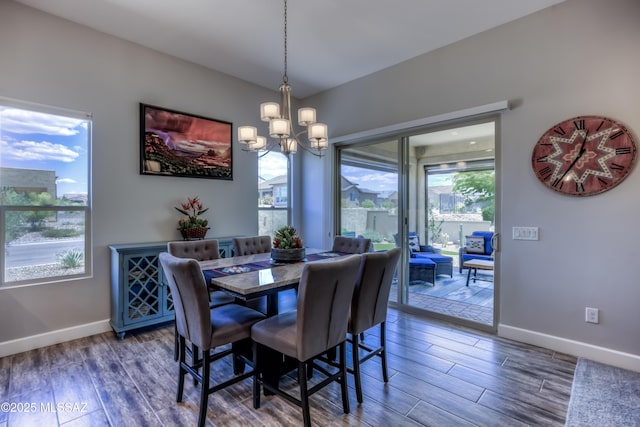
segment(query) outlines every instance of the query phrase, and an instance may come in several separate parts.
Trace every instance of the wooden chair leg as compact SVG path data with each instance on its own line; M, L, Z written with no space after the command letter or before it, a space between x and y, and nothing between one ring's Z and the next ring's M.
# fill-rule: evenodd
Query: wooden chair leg
M200 403L198 423L198 427L203 427L205 423L208 404L209 385L210 375L210 369L211 357L209 351L204 351L203 354L202 380L200 398Z
M306 363L298 361L298 378L300 389L300 399L302 408L304 425L306 427L311 427L310 414L309 402L308 387L306 374Z
M177 329L177 327L174 323L174 360L177 361L178 361L179 357L179 339Z
M183 366L185 362L185 347L186 345L184 337L178 335L177 339L178 345L179 365L179 372L178 387L176 399L177 402L181 402L183 396L184 382L186 373L187 373Z
M232 359L233 369L234 375L239 375L243 373L245 369L246 364L241 358L241 354L244 350L242 344L238 342L234 342L232 345L232 352L233 354Z
M339 345L340 355L340 361L341 379L340 381L341 385L341 389L343 408L343 412L347 415L350 411L349 401L348 394L347 375L346 352L346 342L344 341Z
M191 345L192 361L192 365L195 366L200 360L200 356L199 349L196 345L192 343ZM198 385L198 380L194 376L193 381L193 385L196 386ZM195 368L193 368L197 371L199 369Z
M388 371L387 367L386 348L386 322L381 322L380 327L380 342L381 350L380 354L382 365L383 380L386 384L388 381Z
M260 378L260 361L258 355L258 344L254 342L253 345L253 361L254 365L253 386L253 405L254 409L260 408L260 395L261 391Z
M356 395L358 403L362 403L363 399L361 379L360 363L359 354L359 334L352 334L352 360L354 379L355 387L356 391Z

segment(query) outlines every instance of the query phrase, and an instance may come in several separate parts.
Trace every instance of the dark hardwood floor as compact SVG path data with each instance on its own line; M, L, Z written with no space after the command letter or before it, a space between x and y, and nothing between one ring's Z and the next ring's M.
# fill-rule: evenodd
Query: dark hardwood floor
M386 386L382 381L379 359L375 358L362 365L363 374L364 403L358 406L350 375L351 414L343 415L338 384L333 384L311 398L311 414L314 425L331 426L355 425L362 426L514 426L531 425L564 426L576 359L545 349L522 344L487 334L390 310L387 324L390 380ZM7 412L5 403L0 414L0 427L31 426L191 426L196 424L198 407L198 391L191 381L186 381L184 403L176 404L177 366L173 359L173 325L162 328L130 334L120 341L111 332L18 354L0 359L0 402L8 402L14 412ZM209 396L208 426L301 426L301 410L276 396L263 397L261 409L253 410L250 379ZM221 378L231 372L231 364L223 360L214 370L213 376ZM366 340L374 344L377 339L377 329L367 334ZM297 386L293 378L287 377L281 381L293 388Z

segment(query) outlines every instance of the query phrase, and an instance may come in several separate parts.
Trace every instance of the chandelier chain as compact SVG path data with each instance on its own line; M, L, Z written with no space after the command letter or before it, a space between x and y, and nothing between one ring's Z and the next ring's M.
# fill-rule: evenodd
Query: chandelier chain
M284 0L284 69L283 82L288 84L287 65L288 65L287 60L287 0Z

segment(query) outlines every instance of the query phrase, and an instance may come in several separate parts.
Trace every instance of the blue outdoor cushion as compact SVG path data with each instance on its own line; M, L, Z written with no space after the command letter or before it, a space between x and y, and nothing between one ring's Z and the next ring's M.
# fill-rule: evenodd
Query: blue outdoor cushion
M435 269L436 263L430 259L426 258L421 258L415 257L417 258L410 258L409 262L411 267L412 266L418 266L422 268L431 269Z
M453 262L453 258L449 256L438 254L436 253L420 252L415 254L416 258L424 258L429 259L437 263L451 263Z

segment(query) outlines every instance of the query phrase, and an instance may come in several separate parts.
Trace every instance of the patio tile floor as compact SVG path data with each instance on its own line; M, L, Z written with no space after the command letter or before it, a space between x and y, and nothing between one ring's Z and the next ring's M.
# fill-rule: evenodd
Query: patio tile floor
M409 305L437 313L460 318L488 325L493 325L493 282L484 280L472 281L466 286L467 272L458 273L456 268L452 278L441 276L437 277L435 285L423 282L412 282L409 287ZM393 284L389 300L397 303L397 284ZM492 273L486 274L479 273L478 277L491 280Z

